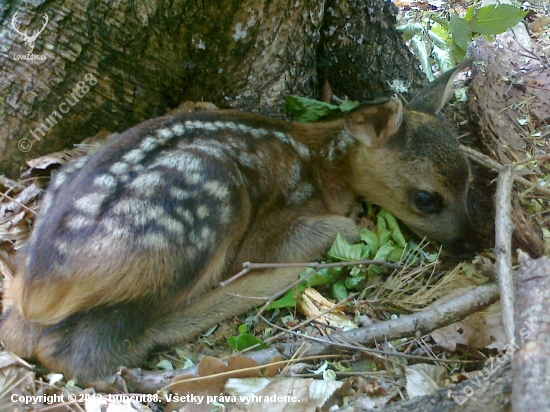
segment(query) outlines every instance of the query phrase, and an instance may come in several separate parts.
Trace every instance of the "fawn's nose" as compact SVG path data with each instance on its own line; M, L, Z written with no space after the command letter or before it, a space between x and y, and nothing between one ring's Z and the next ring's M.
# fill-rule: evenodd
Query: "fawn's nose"
M449 254L456 257L467 257L472 256L476 252L480 251L481 247L478 237L476 233L472 232L472 233L455 239L448 244L444 246L445 251Z

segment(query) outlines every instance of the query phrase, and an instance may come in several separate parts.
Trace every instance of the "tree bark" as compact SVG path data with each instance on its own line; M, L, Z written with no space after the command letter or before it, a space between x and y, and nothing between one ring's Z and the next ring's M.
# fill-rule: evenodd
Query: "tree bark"
M395 9L379 0L346 1L236 0L222 2L177 0L168 3L160 0L146 2L74 0L44 0L31 4L20 0L13 5L0 5L1 42L0 65L0 97L4 103L0 110L0 172L12 177L18 176L26 160L68 147L102 130L119 132L150 118L161 115L183 101L210 101L219 106L261 111L274 114L281 113L284 98L291 93L318 99L325 78L331 83L337 96L360 100L389 94L387 82L398 78L416 90L422 82L422 76L393 26ZM44 56L45 60L21 60L16 56L27 54L21 37L12 27L12 19L17 11L16 27L29 34L42 27L44 13L49 17L45 30L37 37L33 55ZM91 75L98 83L90 84Z

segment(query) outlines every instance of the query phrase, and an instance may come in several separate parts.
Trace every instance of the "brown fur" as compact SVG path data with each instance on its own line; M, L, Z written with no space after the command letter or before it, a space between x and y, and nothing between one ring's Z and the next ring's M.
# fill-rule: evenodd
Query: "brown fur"
M287 123L254 114L234 112L180 114L146 122L116 137L90 158L67 165L54 178L44 200L43 215L37 223L9 295L14 303L1 325L0 336L8 349L24 357L37 360L50 369L90 382L113 373L118 365L139 366L153 348L171 345L191 338L226 318L247 311L261 302L232 295L259 297L272 295L296 279L301 269L287 268L254 272L221 289L218 282L240 270L243 262L302 262L322 259L338 232L352 242L359 238L354 220L361 198L386 207L415 231L441 243L449 252L461 253L473 251L472 228L465 208L470 169L451 131L435 115L439 107L427 107L426 101L442 102L440 97L417 99L423 105L403 107L399 101L389 99L357 107L340 120L314 124ZM429 93L444 93L453 76L447 74L439 88L431 84Z

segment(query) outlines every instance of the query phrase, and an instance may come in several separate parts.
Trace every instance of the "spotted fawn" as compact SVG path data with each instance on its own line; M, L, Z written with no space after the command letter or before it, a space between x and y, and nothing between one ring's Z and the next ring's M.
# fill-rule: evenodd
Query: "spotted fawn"
M441 244L450 254L472 253L476 247L475 232L468 215L466 202L471 170L450 127L436 115L449 97L452 81L464 64L438 78L405 106L395 98L360 105L338 120L308 124L286 122L256 114L231 111L185 113L149 120L115 137L94 154L69 163L54 176L44 198L41 212L13 282L6 293L13 303L5 315L0 332L5 347L19 356L37 361L54 371L89 382L112 375L118 366L140 366L154 348L171 346L191 338L227 318L250 310L260 301L241 296L270 296L297 279L300 268L278 268L255 271L221 288L218 283L242 269L242 262L304 262L322 259L338 233L351 242L359 240L356 215L363 198L387 209L418 234Z

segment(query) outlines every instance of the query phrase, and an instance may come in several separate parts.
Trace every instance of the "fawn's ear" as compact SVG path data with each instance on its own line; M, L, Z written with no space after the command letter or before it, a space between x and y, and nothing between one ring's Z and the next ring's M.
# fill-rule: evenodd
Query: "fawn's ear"
M458 65L454 68L444 73L431 83L422 89L409 103L406 107L409 110L435 115L439 112L444 105L450 101L453 95L453 83L457 75L464 69L470 66L474 59L468 59Z
M348 112L345 117L345 124L346 130L349 134L369 147L381 147L387 140L387 139L397 132L401 124L403 116L403 108L402 104L399 100L394 98L390 99L386 98L372 102L362 104Z

